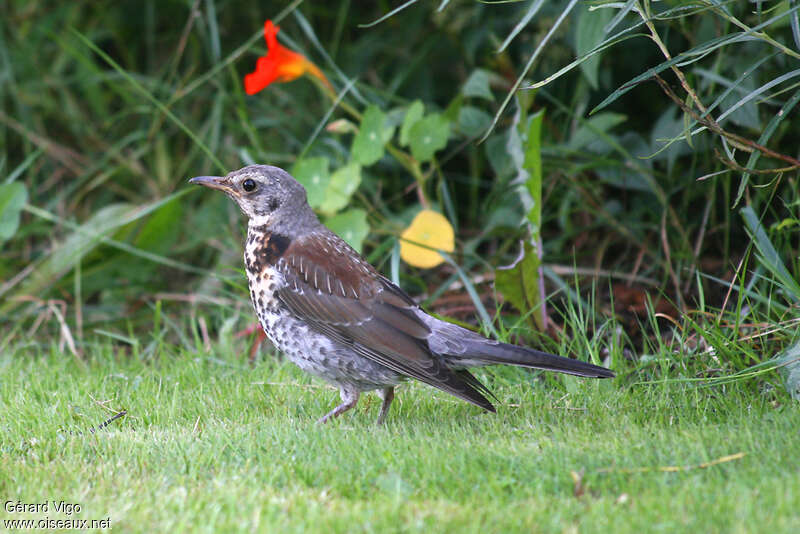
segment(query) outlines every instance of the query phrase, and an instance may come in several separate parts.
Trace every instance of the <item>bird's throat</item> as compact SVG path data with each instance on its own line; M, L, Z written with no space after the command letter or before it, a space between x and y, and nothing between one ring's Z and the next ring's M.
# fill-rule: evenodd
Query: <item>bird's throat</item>
M270 232L264 227L251 226L248 231L247 241L245 247L245 260L247 269L253 271L260 271L265 267L270 266L274 266L287 250L291 243L291 238L285 235L274 232Z

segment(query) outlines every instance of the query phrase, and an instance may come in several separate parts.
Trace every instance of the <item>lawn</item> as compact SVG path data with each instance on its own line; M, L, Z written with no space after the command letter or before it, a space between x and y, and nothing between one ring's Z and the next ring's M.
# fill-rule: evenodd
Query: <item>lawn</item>
M394 408L383 428L373 424L380 404L374 395L364 396L357 410L321 427L313 422L339 400L335 390L311 380L290 364L268 356L251 368L243 358L220 349L216 353L177 351L165 346L151 358L113 354L109 347L96 347L87 364L58 352L4 354L0 361L2 421L0 425L0 494L15 503L49 503L48 513L2 512L2 519L109 519L113 531L133 532L292 531L319 532L677 532L793 532L800 526L799 413L796 407L769 400L738 383L702 388L680 382L628 384L625 376L612 381L547 381L525 371L486 371L482 376L500 398L495 416L418 383L402 385ZM70 516L55 511L53 500L80 505L81 511ZM128 414L95 433L88 430L123 408Z

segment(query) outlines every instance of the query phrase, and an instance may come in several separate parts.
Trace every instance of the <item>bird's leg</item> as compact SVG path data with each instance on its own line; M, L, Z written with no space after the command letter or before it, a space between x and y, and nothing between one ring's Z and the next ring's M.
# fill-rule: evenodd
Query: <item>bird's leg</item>
M358 400L360 394L358 390L340 386L340 397L343 402L316 422L319 424L325 423L331 419L335 418L354 407Z
M254 322L245 329L235 333L233 336L237 338L251 335L255 333L256 335L251 345L249 356L249 362L251 365L255 363L255 360L258 354L258 349L261 344L267 337L259 322Z
M378 395L382 398L382 404L380 413L377 422L378 425L382 425L388 412L394 398L394 387L388 387L378 391Z

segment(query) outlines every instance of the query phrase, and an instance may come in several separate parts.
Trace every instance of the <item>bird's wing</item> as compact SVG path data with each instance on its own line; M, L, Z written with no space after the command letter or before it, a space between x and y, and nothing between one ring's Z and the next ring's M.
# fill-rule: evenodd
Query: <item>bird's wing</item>
M417 304L398 287L381 275L342 240L333 234L325 232L302 237L292 242L275 266L283 274L286 284L277 291L278 298L292 313L307 322L312 328L349 347L362 356L379 363L401 374L415 378L493 412L493 407L483 394L487 391L476 379L464 371L451 370L440 358L432 354L427 340L432 331L419 316Z

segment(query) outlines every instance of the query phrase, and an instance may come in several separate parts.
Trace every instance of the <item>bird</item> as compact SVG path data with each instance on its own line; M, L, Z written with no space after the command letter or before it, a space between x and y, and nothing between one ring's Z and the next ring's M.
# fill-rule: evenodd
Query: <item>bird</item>
M479 334L426 313L406 292L384 276L339 236L322 224L308 203L305 187L283 169L268 165L250 165L222 176L197 176L188 182L221 191L234 200L249 221L244 249L244 262L251 301L263 330L274 346L299 368L338 387L341 403L317 421L323 424L355 407L362 393L375 390L382 401L377 423L383 425L395 395L394 387L408 379L416 379L491 412L497 411L488 397L495 397L468 369L493 364L503 364L597 378L613 378L614 372L601 366L487 338Z

